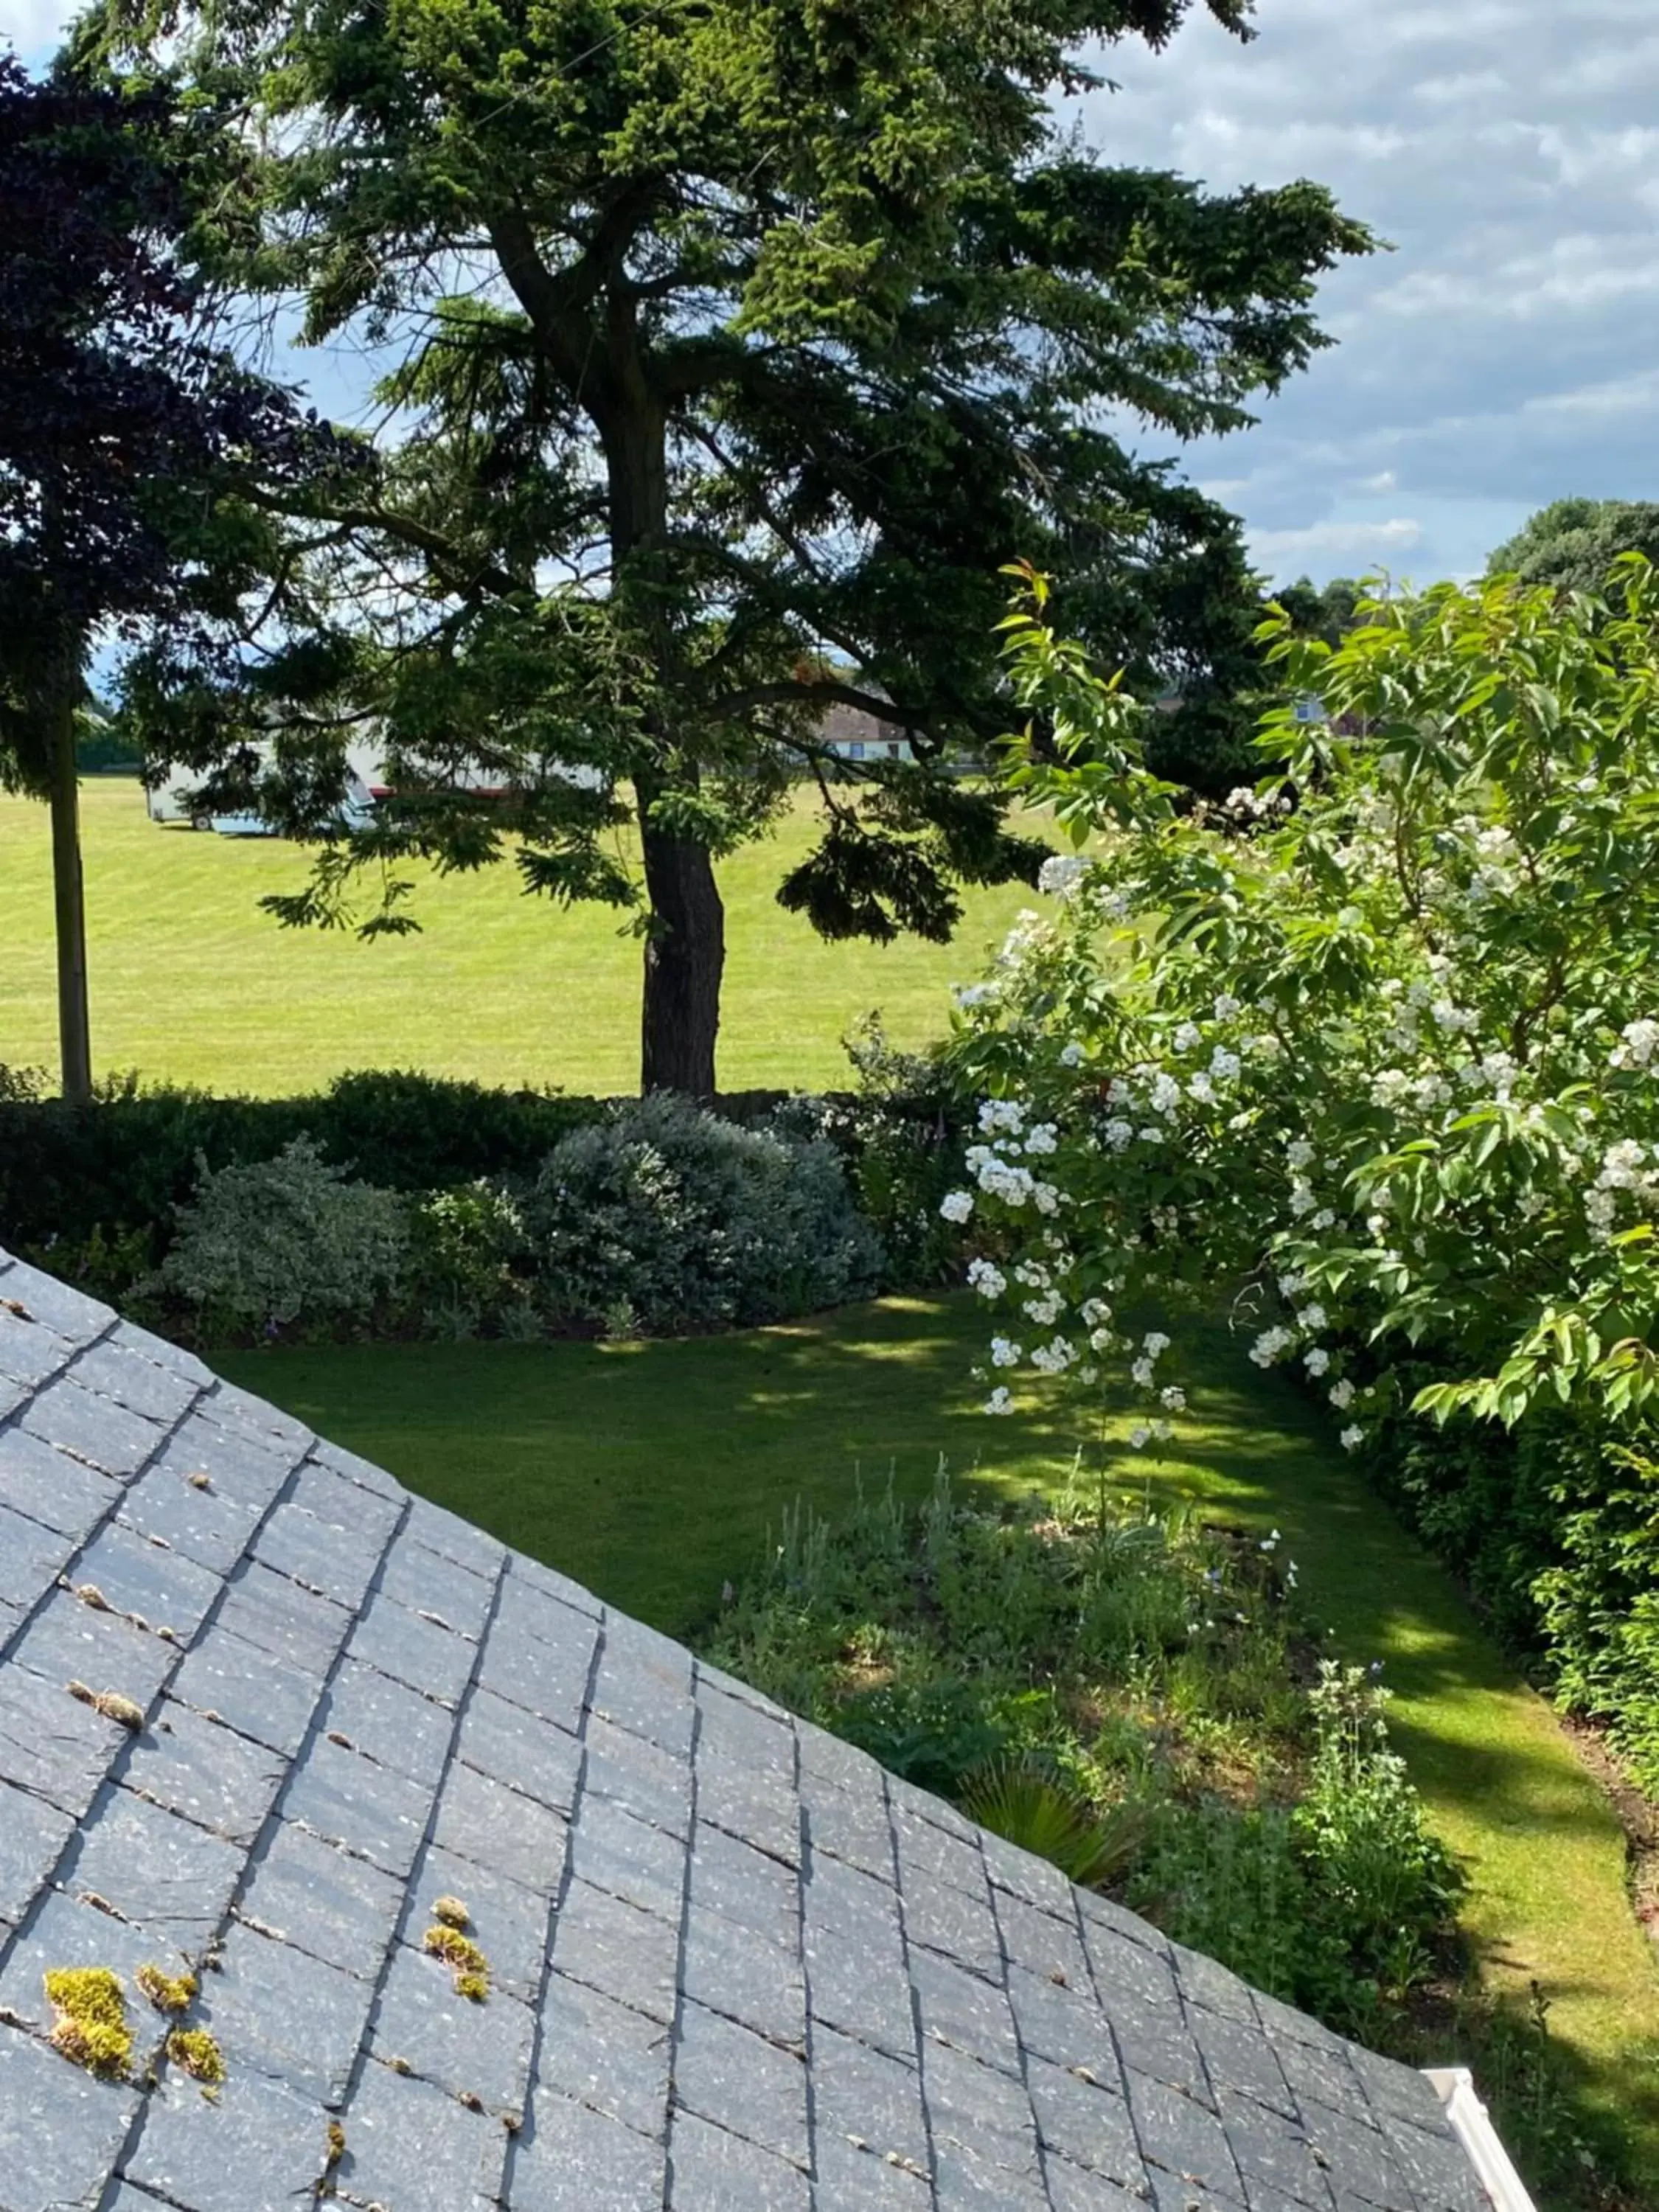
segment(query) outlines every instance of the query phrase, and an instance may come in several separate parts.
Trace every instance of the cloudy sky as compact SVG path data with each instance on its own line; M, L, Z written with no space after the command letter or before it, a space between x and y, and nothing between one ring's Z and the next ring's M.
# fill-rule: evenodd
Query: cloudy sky
M1086 102L1088 135L1111 160L1174 168L1220 188L1310 176L1332 186L1346 210L1374 227L1395 249L1334 274L1321 295L1326 325L1340 343L1264 408L1257 428L1188 450L1188 470L1246 520L1257 560L1277 579L1357 573L1378 565L1418 583L1473 573L1533 507L1559 495L1659 497L1659 9L1648 0L1406 0L1362 7L1352 0L1258 0L1258 38L1243 47L1206 18L1192 21L1163 55L1126 45L1109 64L1122 88ZM44 56L67 11L57 0L0 0L0 28L29 59Z

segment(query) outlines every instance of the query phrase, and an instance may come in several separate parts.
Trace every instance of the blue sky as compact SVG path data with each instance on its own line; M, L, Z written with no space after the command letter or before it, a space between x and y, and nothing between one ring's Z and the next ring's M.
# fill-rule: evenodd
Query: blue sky
M1256 560L1277 580L1384 568L1417 583L1471 574L1534 507L1559 495L1659 497L1659 6L1642 0L1259 0L1256 40L1243 47L1206 17L1191 21L1163 55L1126 44L1107 64L1122 88L1082 102L1086 135L1112 161L1176 169L1222 188L1310 176L1333 187L1345 210L1373 226L1395 249L1336 272L1323 287L1321 312L1339 345L1263 407L1257 428L1186 449L1184 468L1246 520ZM70 10L53 0L0 0L0 28L28 59L42 58ZM319 404L342 407L340 369L319 362L312 383Z

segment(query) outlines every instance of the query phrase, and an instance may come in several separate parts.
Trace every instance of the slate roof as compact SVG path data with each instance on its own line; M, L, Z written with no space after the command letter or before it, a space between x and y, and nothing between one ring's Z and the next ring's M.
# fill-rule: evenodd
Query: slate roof
M0 2212L295 2212L325 2179L331 2118L346 2143L330 2179L344 2202L407 2212L1486 2212L1486 2200L1423 2077L1354 2047L1006 1844L551 1571L485 1536L90 1300L0 1257ZM194 2015L221 2043L228 2077L216 2103L160 2055L166 2022L131 1996L143 2059L129 2083L99 2082L48 2045L43 1969L208 1960ZM488 2002L469 2003L421 1943L436 1897L460 1897L494 1972ZM146 1718L136 1735L68 1693L70 1680L136 1699Z

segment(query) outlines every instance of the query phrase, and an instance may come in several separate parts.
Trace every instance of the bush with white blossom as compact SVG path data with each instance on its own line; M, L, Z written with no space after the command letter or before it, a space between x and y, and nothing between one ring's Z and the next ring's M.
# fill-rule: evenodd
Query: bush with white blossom
M1145 1407L1130 1442L1158 1441L1184 1402L1163 1364L1169 1339L1125 1328L1125 1313L1229 1308L1261 1367L1295 1366L1323 1393L1353 1449L1400 1394L1390 1369L1408 1356L1445 1377L1415 1392L1419 1412L1519 1418L1540 1398L1628 1425L1659 1389L1653 1334L1659 1158L1659 595L1645 562L1621 562L1613 605L1501 584L1363 606L1364 621L1334 650L1271 617L1262 632L1290 699L1320 696L1329 719L1298 725L1288 703L1266 719L1263 747L1289 768L1218 805L1195 807L1145 772L1138 741L1147 712L1046 626L1046 586L1030 572L1006 631L1011 672L1030 724L1010 748L1010 781L1054 815L1079 849L1044 871L1047 910L1022 915L988 977L960 994L955 1064L982 1100L966 1186L944 1205L979 1246L969 1281L1019 1318L992 1355L1000 1376L988 1410L1006 1410L1019 1367L1095 1385L1123 1370Z

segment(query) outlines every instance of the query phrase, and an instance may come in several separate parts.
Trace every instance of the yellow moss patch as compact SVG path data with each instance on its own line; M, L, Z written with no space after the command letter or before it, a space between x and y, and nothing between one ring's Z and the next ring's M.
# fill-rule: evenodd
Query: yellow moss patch
M96 1692L78 1680L71 1680L67 1686L69 1693L78 1700L92 1707L102 1716L136 1733L142 1732L144 1723L144 1711L133 1700L117 1692L106 1691Z
M174 2015L184 2014L197 1992L198 1984L194 1977L189 1974L169 1976L160 1966L146 1963L139 1967L135 1977L137 1986L158 2011Z
M125 2078L131 2067L133 2042L120 1981L112 1970L101 1967L50 1969L43 1977L45 1991L55 2015L50 2040L62 2054L95 2075L112 2079Z
M438 1922L426 1930L422 1945L427 1953L442 1960L453 1971L456 1991L474 2002L483 2002L489 1994L489 1961L478 1944L453 1927Z
M453 1896L442 1895L436 1899L432 1908L434 1919L450 1928L464 1931L471 1923L471 1914L465 1904Z
M226 2070L222 2051L212 2034L200 2028L174 2031L168 2037L166 2047L169 2060L205 2087L216 2087L224 2081Z

